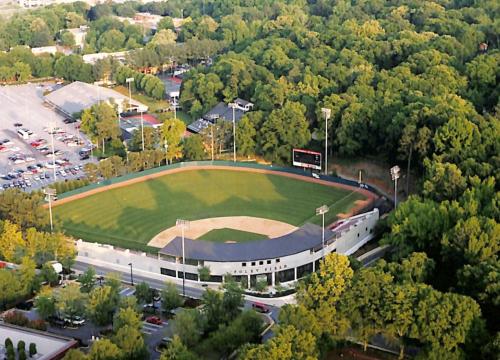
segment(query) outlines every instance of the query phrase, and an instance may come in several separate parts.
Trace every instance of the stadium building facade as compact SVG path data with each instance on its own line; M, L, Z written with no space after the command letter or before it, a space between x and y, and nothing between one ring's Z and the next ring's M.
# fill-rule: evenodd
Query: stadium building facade
M324 243L321 226L306 224L294 232L278 238L239 243L220 243L188 239L184 239L184 249L186 260L184 265L182 259L182 239L177 237L159 251L157 256L118 249L112 246L86 242L77 240L78 260L92 265L102 265L124 271L131 263L136 273L161 279L182 279L185 271L185 280L199 282L199 268L209 267L212 282L222 282L225 274L230 274L238 281L246 280L248 287L254 286L258 281L266 280L271 287L279 283L290 284L318 269L320 260L327 254L334 252L346 255L351 255L373 238L374 229L380 215L377 208L371 211L339 221L325 230Z

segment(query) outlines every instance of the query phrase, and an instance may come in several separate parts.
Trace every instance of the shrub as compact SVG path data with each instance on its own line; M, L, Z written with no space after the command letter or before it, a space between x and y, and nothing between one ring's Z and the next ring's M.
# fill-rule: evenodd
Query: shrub
M15 360L15 353L14 349L12 345L11 345L7 347L7 360Z
M37 319L29 322L28 327L32 328L32 329L44 331L47 330L47 326L45 321L41 319Z
M7 323L24 327L28 325L29 321L29 319L23 314L19 312L14 311L9 313L4 316L4 321Z
M17 345L17 348L18 352L21 351L25 351L25 342L22 340L20 340Z
M262 292L266 290L268 286L267 280L259 280L261 281L257 281L255 285L255 290L259 291L257 292Z
M6 348L8 348L14 345L13 344L13 343L11 339L10 338L6 338L4 344Z
M29 353L30 357L33 357L36 353L37 355L37 351L36 344L34 343L30 343L29 348Z
M27 356L25 351L24 349L20 351L18 351L18 360L26 360L27 358Z

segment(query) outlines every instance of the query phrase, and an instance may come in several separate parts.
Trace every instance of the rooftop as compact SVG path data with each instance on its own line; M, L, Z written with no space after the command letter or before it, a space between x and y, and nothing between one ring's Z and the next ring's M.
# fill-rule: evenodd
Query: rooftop
M45 96L46 101L54 105L69 116L88 108L100 101L108 101L113 98L116 102L128 104L129 98L111 89L77 81L56 90ZM147 111L147 106L132 99L132 106L140 108L144 111Z
M35 343L37 348L38 355L37 360L48 360L56 358L60 358L61 355L69 349L74 347L77 345L77 341L73 339L41 331L21 327L3 323L0 323L0 344L4 344L6 338L10 338L16 348L18 341L23 340L26 344L26 349L28 349L30 343Z
M238 243L222 243L199 240L194 240L185 238L185 250L186 258L194 260L224 262L254 261L284 257L313 249L320 249L322 245L322 228L317 225L307 223L299 229L289 234L277 238ZM325 229L325 240L328 244L336 240L341 234L373 214L373 212L369 212L337 222L331 229ZM182 257L182 241L181 237L177 237L159 251L160 254L178 257Z

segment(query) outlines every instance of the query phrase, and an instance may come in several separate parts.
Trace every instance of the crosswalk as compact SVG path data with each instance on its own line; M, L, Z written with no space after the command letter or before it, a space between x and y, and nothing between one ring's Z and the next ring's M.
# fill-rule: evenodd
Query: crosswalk
M135 288L125 287L121 289L119 293L121 295L119 296L127 297L133 295L135 292Z
M150 335L161 330L165 328L167 324L165 323L164 323L161 325L152 324L145 321L144 320L142 327L141 332L145 334Z

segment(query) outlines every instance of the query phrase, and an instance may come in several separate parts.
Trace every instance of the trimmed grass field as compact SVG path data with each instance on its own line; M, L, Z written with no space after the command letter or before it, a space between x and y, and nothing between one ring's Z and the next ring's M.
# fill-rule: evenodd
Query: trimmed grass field
M146 245L152 238L163 230L175 225L176 218L191 220L227 216L252 216L276 220L299 226L307 222L320 223L322 219L315 215L315 209L324 204L332 206L325 220L331 221L336 218L336 214L348 211L356 200L364 199L364 195L339 188L312 183L277 175L226 170L187 170L119 188L113 189L60 205L54 208L55 217L68 234L86 241L104 243L126 248L149 251L156 251Z
M226 228L218 229L212 230L201 236L196 240L203 240L208 241L219 242L223 243L227 241L242 242L252 241L256 240L260 240L268 238L267 236L262 234L244 231L234 229Z

